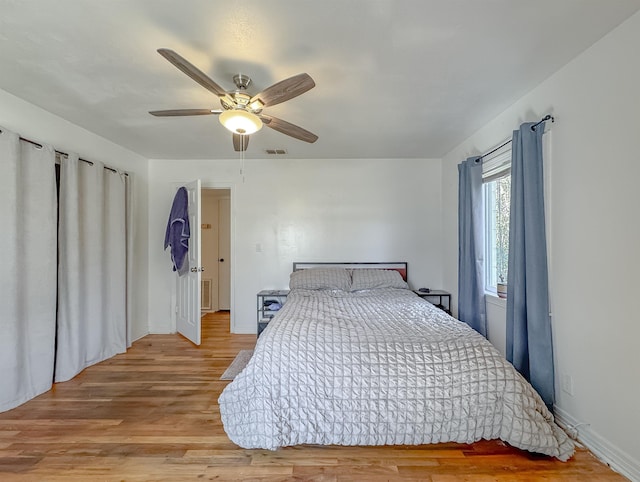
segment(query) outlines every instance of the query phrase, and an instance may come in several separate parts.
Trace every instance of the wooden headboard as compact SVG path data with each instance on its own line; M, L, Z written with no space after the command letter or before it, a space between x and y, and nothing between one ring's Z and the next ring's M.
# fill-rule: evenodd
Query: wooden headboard
M324 267L324 268L331 267L353 269L381 269L398 271L402 277L404 281L407 281L408 275L408 262L293 262L293 271L297 271L305 269Z

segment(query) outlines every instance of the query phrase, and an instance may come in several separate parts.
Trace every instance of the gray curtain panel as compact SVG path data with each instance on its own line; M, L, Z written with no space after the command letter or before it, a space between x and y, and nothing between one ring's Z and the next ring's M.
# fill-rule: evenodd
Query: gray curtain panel
M507 338L506 342L507 358L524 377L528 379L551 410L554 402L554 367L549 306L547 259L545 228L544 189L542 139L544 123L531 130L532 123L521 124L519 131L513 131L511 175L511 194L509 240L507 317Z
M53 376L55 328L56 324L56 213L57 209L54 148L46 145L39 147L21 140L17 134L0 127L0 222L3 230L0 239L0 252L2 256L0 263L0 406L0 412L11 409L51 389Z
M482 163L480 157L473 157L466 160L458 165L459 177L459 217L458 221L459 227L458 306L458 318L486 337L486 313L484 291L484 251L482 185Z
M59 240L59 265L58 272L59 286L57 344L55 374L55 382L67 381L89 366L126 351L126 296L127 276L125 184L124 176L106 170L101 162L93 160L93 165L79 161L77 154L71 153L61 164Z

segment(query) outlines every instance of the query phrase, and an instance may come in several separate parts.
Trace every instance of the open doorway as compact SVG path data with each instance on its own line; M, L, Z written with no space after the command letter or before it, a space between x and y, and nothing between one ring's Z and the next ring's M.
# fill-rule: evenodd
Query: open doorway
M206 320L220 319L218 316L214 317L209 314L222 312L228 314L231 306L231 257L230 253L231 243L231 226L230 189L203 188L201 192L201 259L203 270L201 280L201 310Z

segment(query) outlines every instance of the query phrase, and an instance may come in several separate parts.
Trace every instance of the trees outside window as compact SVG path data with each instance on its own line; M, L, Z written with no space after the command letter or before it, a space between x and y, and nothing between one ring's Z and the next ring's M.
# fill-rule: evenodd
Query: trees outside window
M509 221L511 182L510 173L484 184L485 218L485 243L486 251L485 255L486 289L491 292L497 292L497 282L507 282L509 242Z

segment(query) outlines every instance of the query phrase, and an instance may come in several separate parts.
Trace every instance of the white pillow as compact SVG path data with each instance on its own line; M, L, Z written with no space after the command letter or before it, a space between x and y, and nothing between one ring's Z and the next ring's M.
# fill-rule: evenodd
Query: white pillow
M289 285L290 289L303 289L320 290L320 289L349 291L351 286L351 277L349 272L343 268L312 268L291 272Z
M408 285L402 278L399 272L394 270L376 269L352 269L352 276L351 291L381 288L392 288L407 289Z

